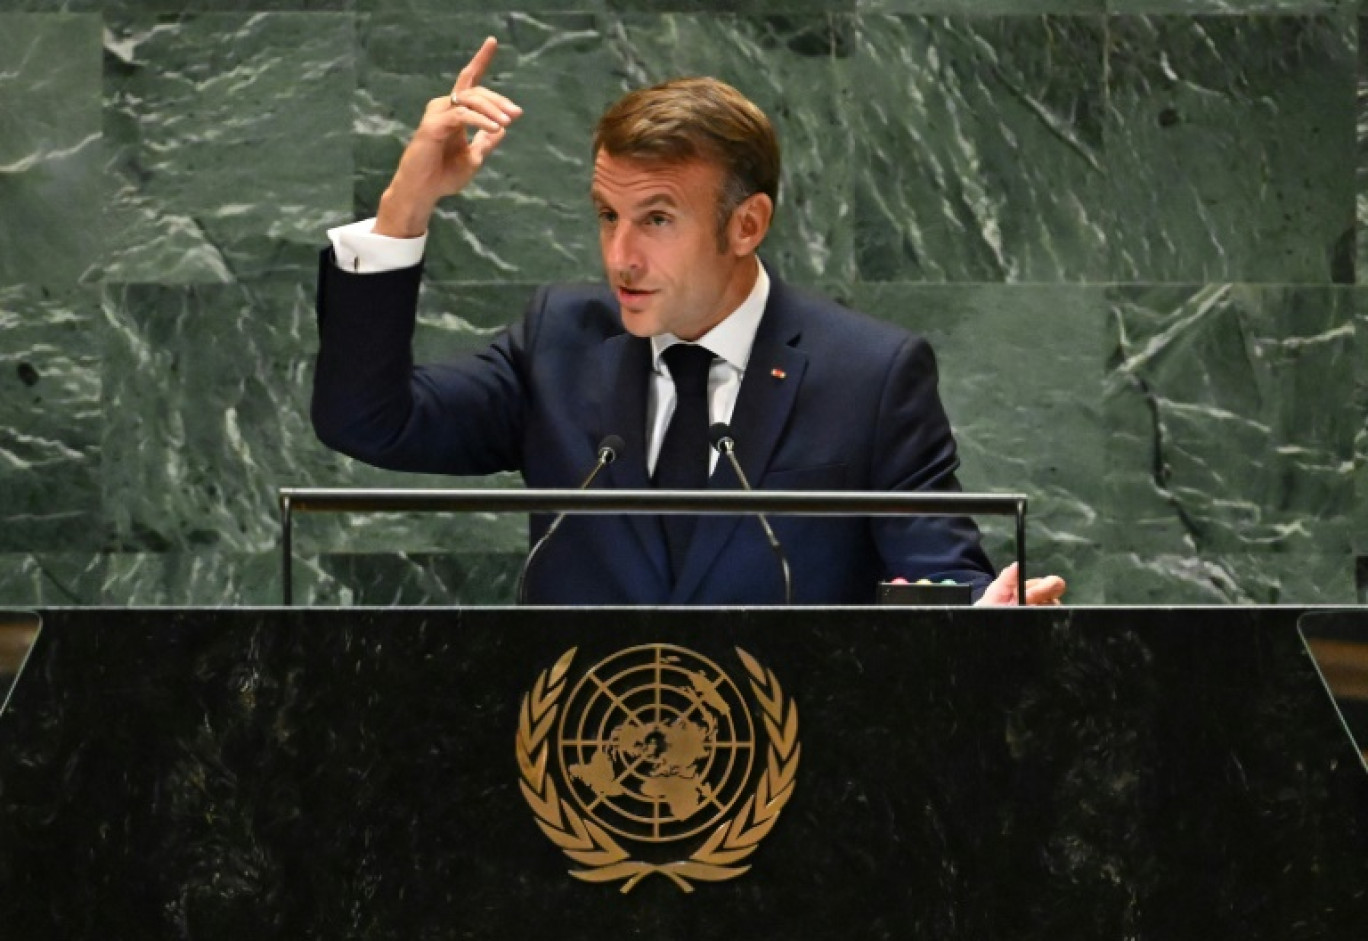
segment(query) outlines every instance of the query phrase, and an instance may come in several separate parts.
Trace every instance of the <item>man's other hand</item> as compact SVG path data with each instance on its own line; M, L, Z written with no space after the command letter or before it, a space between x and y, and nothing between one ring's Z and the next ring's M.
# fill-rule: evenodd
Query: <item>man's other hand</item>
M487 157L503 140L509 125L522 114L522 109L511 100L479 84L497 51L497 40L490 36L460 73L450 94L429 101L421 122L399 162L394 176L381 199L374 233L397 238L420 237L427 229L428 221L438 201L461 191L476 174ZM467 137L471 127L475 130L473 137Z
M1018 565L1014 562L1003 570L999 575L988 587L975 605L980 606L1013 606L1018 604L1018 588L1019 582ZM1026 583L1026 605L1059 605L1067 586L1063 579L1053 574L1044 577L1028 579Z

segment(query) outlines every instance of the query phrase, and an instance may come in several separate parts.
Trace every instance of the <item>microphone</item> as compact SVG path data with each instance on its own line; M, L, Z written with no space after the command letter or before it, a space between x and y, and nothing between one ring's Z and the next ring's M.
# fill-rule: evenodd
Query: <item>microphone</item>
M625 441L614 433L604 437L598 445L596 462L581 484L578 489L583 490L588 488L602 469L615 461L626 448ZM528 554L520 570L516 590L517 605L526 604L526 580L535 559L562 523L568 512L563 511L556 516L543 535L532 548Z
M734 453L736 444L728 424L723 422L716 422L709 427L709 438L712 445L720 454L728 458L734 471L744 490L752 493L752 489ZM756 514L768 542L778 561L781 570L784 586L785 605L792 605L792 582L789 564L781 546L766 517L762 512Z

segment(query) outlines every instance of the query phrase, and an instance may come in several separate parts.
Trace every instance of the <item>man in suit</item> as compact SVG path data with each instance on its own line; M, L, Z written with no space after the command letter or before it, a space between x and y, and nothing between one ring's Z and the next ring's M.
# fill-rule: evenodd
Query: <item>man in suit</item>
M463 189L522 112L515 103L479 83L498 45L491 37L461 73L450 96L432 100L382 199L377 219L329 232L334 245L322 259L319 289L320 348L313 406L314 428L328 446L368 462L393 469L470 475L517 468L531 487L578 487L607 434L624 439L623 455L599 477L601 487L739 488L731 466L709 450L705 429L710 422L730 422L741 467L757 489L957 490L955 444L937 394L935 358L921 338L792 289L768 273L757 257L778 198L779 147L768 118L735 89L712 79L681 79L629 94L606 112L595 131L592 190L607 280L605 287L547 287L537 293L523 319L480 355L415 369L411 349L427 221L438 201ZM779 570L755 520L734 517L570 516L537 562L528 593L536 602L574 604L747 604L782 600ZM876 519L780 517L773 524L792 564L795 602L832 604L872 602L878 580L892 577L950 579L973 584L982 602L1013 603L1017 584L1014 566L995 579L972 521L956 518ZM1028 582L1028 603L1056 603L1065 586L1054 576ZM534 540L548 523L541 517L531 524Z

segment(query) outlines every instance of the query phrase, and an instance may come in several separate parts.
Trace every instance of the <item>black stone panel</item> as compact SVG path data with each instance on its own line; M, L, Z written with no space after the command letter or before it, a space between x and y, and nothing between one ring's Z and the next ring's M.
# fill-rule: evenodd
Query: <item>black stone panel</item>
M687 938L1349 938L1368 919L1368 777L1295 627L1300 609L1079 609L1014 611L944 610L337 611L51 610L0 728L0 920L11 937L46 938ZM800 757L793 796L739 878L683 891L654 874L627 893L570 878L571 863L539 828L520 790L516 750L520 701L564 652L574 648L567 688L591 665L633 644L677 644L703 655L744 685L740 647L771 671L770 690L796 708Z

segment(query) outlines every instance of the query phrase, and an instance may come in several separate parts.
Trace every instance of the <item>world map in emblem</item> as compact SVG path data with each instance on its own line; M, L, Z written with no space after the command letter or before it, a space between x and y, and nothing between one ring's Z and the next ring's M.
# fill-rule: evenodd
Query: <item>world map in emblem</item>
M695 835L718 821L747 789L755 756L755 737L749 706L732 680L713 661L682 647L651 644L622 651L591 668L570 693L561 716L558 739L560 767L568 791L585 814L610 831L638 841L666 842Z

